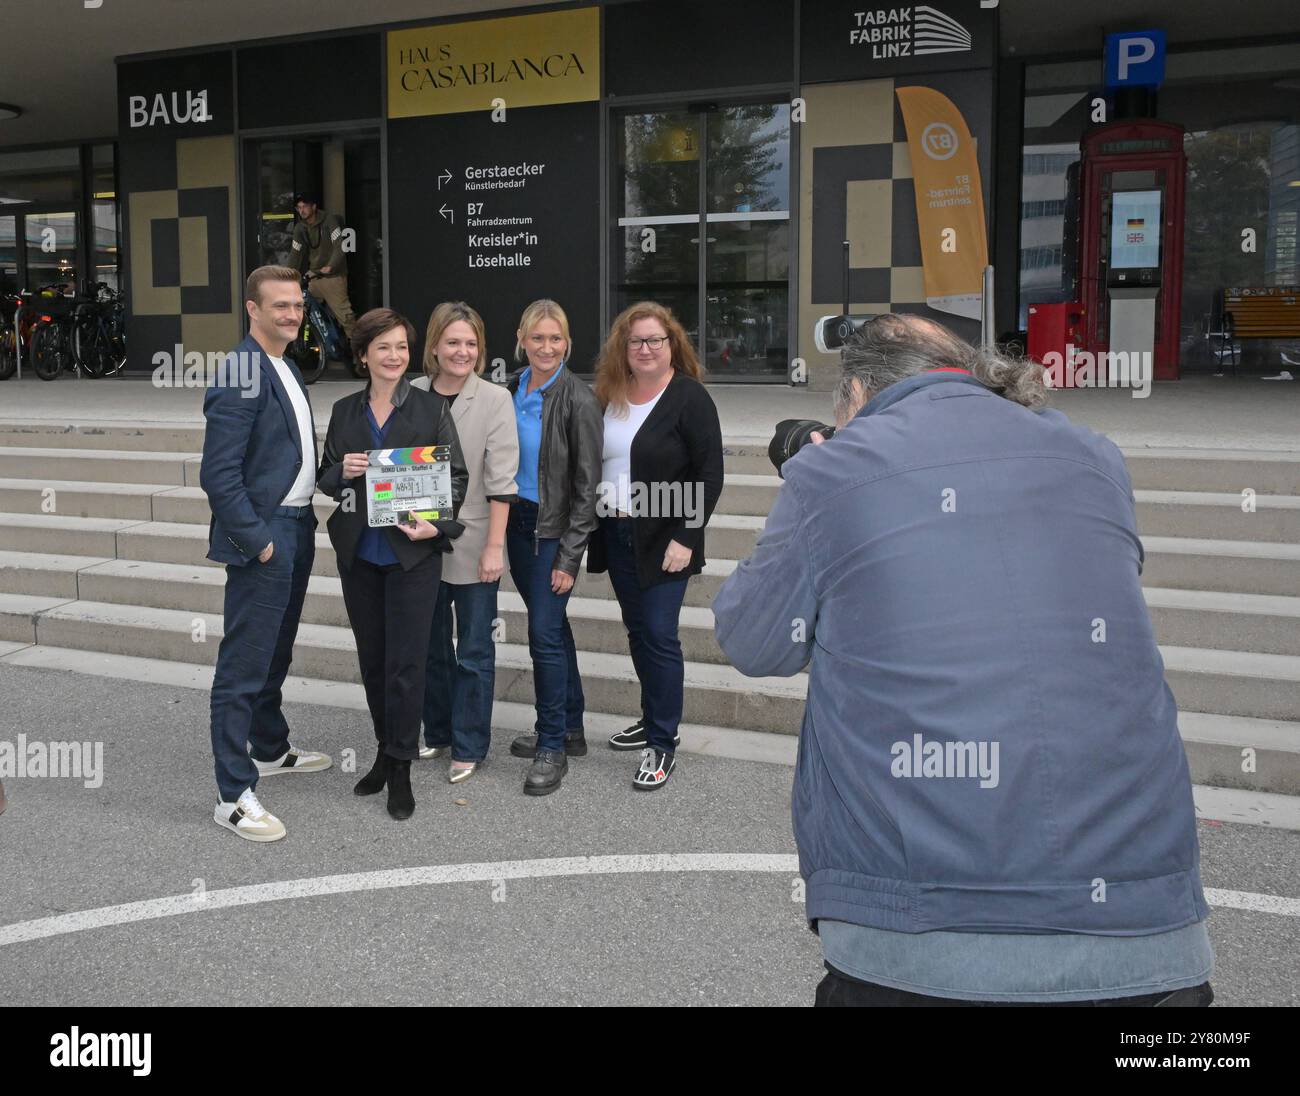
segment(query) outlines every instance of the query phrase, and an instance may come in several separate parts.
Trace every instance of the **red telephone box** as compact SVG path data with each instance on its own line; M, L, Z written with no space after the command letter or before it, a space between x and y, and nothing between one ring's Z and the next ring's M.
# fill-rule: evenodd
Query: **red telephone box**
M1082 141L1079 232L1080 286L1087 349L1095 354L1111 351L1151 352L1155 380L1178 380L1183 249L1184 199L1186 164L1182 125L1145 119L1113 122L1088 133Z

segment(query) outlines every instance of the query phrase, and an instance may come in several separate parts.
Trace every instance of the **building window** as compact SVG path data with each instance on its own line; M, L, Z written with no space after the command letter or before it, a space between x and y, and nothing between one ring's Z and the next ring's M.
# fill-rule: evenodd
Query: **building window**
M729 106L701 113L681 110L631 111L615 117L615 137L613 273L611 309L615 313L637 300L652 299L671 307L695 341L702 362L713 376L785 376L789 357L790 109L786 102Z
M1033 153L1024 155L1022 174L1026 176L1057 175L1063 175L1069 165L1079 156L1066 153Z
M119 205L117 198L114 145L98 145L92 149L92 173L93 191L91 197L92 232L91 241L92 253L90 257L92 268L87 279L91 282L103 282L115 290L119 288L119 244L120 240Z
M1063 198L1057 199L1022 202L1021 211L1021 219L1024 220L1058 216L1063 216L1065 209L1065 202Z
M1025 248L1020 253L1022 270L1038 271L1061 266L1063 250L1061 246Z

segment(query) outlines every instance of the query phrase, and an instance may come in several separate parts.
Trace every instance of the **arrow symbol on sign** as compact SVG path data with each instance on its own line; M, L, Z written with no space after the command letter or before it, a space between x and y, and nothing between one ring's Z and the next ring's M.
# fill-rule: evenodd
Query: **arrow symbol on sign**
M444 169L444 173L438 177L438 189L440 190L444 182L449 182L452 178L452 173L448 170Z
M445 205L439 209L439 213L443 216L447 218L449 222L454 223L454 212Z

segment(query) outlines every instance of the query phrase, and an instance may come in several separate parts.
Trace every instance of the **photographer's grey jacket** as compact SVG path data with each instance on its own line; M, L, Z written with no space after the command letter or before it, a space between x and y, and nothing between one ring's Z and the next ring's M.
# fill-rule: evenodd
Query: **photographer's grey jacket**
M935 371L886 388L826 444L808 446L785 464L785 480L752 557L741 563L713 601L717 638L733 664L749 675L792 675L812 661L793 792L793 818L810 922L825 918L890 930L1141 935L1173 930L1209 916L1202 892L1189 771L1140 582L1142 556L1128 471L1114 444L1051 410L1031 412L959 373ZM997 744L996 784L972 775L904 775L902 761L933 743Z

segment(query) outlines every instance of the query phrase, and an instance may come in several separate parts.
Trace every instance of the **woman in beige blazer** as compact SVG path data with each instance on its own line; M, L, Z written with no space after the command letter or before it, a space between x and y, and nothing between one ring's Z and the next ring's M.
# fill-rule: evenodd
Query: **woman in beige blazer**
M449 402L470 479L458 518L465 530L444 562L427 659L424 711L425 747L420 750L420 758L435 758L451 750L450 781L455 784L471 776L488 754L495 674L494 626L507 520L516 491L519 450L513 403L507 390L481 378L486 359L483 321L477 312L463 302L444 302L436 307L429 321L423 358L426 376L412 383L432 390ZM457 646L452 645L452 612L455 607Z

